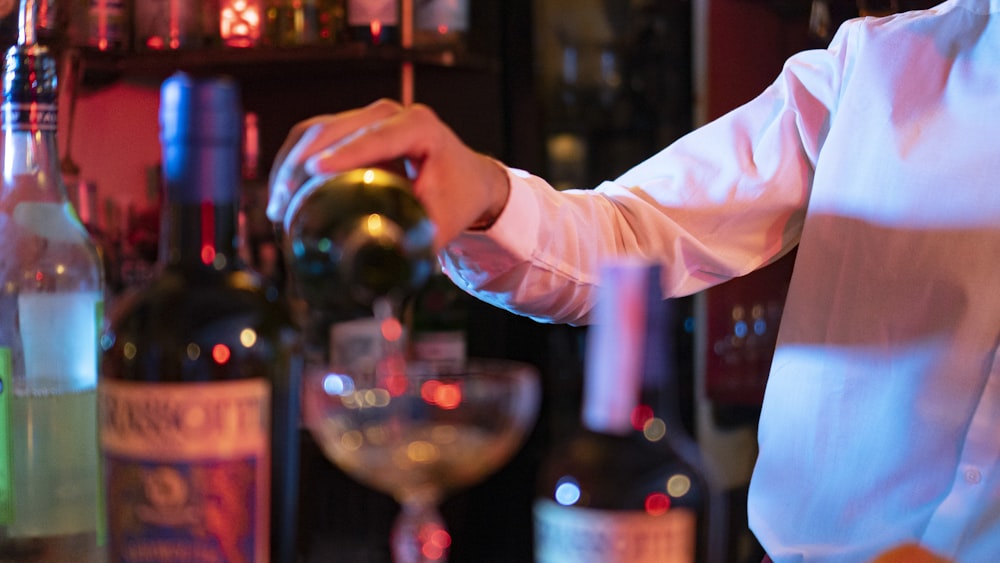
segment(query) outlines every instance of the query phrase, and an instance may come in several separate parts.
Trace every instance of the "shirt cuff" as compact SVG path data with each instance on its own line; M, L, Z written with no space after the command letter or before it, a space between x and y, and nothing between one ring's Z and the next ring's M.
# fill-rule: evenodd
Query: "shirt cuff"
M506 205L489 228L475 231L465 231L448 244L442 252L444 261L452 276L465 280L468 288L481 287L492 279L531 259L536 244L540 218L536 189L552 189L543 181L522 170L505 167L510 185L510 192Z

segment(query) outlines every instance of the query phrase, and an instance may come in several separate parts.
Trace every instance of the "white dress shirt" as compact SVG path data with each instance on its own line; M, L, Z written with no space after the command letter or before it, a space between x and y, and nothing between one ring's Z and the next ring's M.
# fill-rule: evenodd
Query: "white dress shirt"
M688 135L620 177L593 190L557 192L536 176L510 170L511 194L506 209L487 232L463 234L441 256L455 281L487 302L543 321L585 323L593 303L598 267L605 258L627 254L646 256L665 263L663 286L670 295L686 295L757 269L799 246L759 426L759 456L750 485L749 514L752 530L775 561L864 562L896 545L913 540L962 563L1000 561L1000 53L1000 0L951 0L930 10L848 21L826 49L806 51L791 57L774 83L756 99Z

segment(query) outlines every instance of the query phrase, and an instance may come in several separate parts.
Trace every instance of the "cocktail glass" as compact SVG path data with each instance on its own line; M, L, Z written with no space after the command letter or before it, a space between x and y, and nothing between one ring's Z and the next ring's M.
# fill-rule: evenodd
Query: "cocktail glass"
M540 399L540 385L537 370L526 364L505 360L472 359L460 368L417 362L383 362L372 376L359 376L326 369L307 369L303 400L305 422L328 458L354 479L393 496L402 505L393 527L391 542L394 563L446 562L451 538L437 507L447 493L475 484L503 466L521 446L536 420Z

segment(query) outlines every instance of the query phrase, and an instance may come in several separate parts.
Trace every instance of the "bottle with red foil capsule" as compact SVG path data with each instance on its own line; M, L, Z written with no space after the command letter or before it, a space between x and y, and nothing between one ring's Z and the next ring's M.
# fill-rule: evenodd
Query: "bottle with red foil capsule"
M723 561L722 554L713 552L724 546L724 519L696 447L680 422L675 376L671 302L662 300L659 283L660 268L645 263L623 262L604 266L593 325L589 328L585 364L584 398L579 431L567 440L557 442L540 469L538 494L534 508L536 562L541 563L682 563Z
M122 303L101 341L103 351L98 410L109 523L109 559L113 561L293 561L298 470L299 336L281 294L239 263L237 225L243 114L236 83L222 78L196 79L178 72L162 85L160 114L165 196L159 271L153 283Z

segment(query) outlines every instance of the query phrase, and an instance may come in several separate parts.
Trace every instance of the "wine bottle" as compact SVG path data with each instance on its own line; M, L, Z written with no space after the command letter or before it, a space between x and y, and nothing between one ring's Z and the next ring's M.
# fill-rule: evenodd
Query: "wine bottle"
M434 229L423 207L413 194L412 188L401 163L385 163L375 166L350 170L330 176L314 177L298 190L290 203L283 227L292 280L300 295L313 309L335 313L342 320L370 315L377 300L387 299L397 305L423 285L434 269L433 239Z
M279 231L286 260L290 295L300 312L305 339L306 371L338 369L360 379L377 376L378 366L403 360L405 345L401 317L403 305L422 288L433 269L433 227L422 205L415 197L403 163L395 161L311 179L293 195ZM397 507L392 498L352 481L326 458L310 432L302 433L303 480L317 484L301 499L300 538L308 560L328 560L331 553L365 560L378 545L385 548L384 558L388 558L388 545L382 545Z
M3 171L0 183L0 244L4 248L0 262L0 495L0 560L35 561L99 561L101 556L96 405L98 374L98 336L103 314L103 270L97 249L71 206L61 178L57 148L57 64L54 56L35 40L34 7L31 1L21 3L19 41L6 52L2 103Z
M355 42L374 46L398 43L400 32L400 13L399 0L348 0L346 13L349 32Z
M582 563L704 562L721 560L711 551L721 545L711 534L719 531L714 495L692 439L686 434L679 420L674 375L672 369L671 302L662 299L659 288L659 268L642 263L617 263L604 266L593 325L588 330L581 428L568 440L557 442L540 469L538 496L534 507L536 559L539 563L567 562Z
M123 302L102 339L103 358L98 407L107 495L110 559L117 562L160 560L293 561L298 470L299 390L301 367L299 335L280 293L238 262L237 216L239 201L242 113L238 85L225 78L196 78L177 72L162 84L160 118L165 192L158 273L152 283Z

